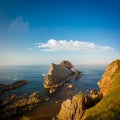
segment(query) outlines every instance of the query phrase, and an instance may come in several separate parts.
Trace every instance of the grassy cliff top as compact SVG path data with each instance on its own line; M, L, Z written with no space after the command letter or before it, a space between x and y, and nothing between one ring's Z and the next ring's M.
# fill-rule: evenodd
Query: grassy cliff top
M103 86L108 83L104 83L109 81L107 80L110 79L109 84L106 89L107 89L106 93L101 101L98 103L93 107L87 110L86 111L83 117L83 119L90 120L116 120L120 119L120 60L116 60L115 62L114 60L111 64L110 63L106 69L105 73L103 75L101 80L99 81L102 83L100 87L105 87Z

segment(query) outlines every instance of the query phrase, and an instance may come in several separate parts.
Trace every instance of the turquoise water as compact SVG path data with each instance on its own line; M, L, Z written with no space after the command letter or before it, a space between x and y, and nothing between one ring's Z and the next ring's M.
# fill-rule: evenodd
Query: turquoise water
M44 93L43 84L44 75L48 72L49 68L49 66L45 65L34 65L30 66L17 66L1 67L0 70L0 84L9 84L16 81L21 80L28 80L28 84L22 86L12 90L6 92L2 95L5 97L11 94L16 93L18 95L22 95L26 93L29 95L30 94L33 92L38 91L43 94ZM86 91L84 90L94 89L98 89L97 84L97 82L101 77L105 69L105 66L91 66L83 65L81 66L76 66L77 69L82 72L82 77L76 80L72 80L73 84L74 82L74 86L77 90Z

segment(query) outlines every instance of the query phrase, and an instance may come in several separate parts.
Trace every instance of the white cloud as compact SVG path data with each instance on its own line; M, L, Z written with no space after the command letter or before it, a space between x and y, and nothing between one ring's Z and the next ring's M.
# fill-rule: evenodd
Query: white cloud
M95 44L91 42L87 42L75 40L76 41L70 40L71 41L63 40L59 40L51 39L49 40L45 43L38 43L37 47L41 49L43 51L76 51L87 50L85 51L94 50L98 50L103 51L114 50L114 49L108 46L100 46Z
M29 25L30 24L26 21L24 21L22 17L17 17L10 23L9 28L10 29L8 30L17 32L26 31L28 29Z

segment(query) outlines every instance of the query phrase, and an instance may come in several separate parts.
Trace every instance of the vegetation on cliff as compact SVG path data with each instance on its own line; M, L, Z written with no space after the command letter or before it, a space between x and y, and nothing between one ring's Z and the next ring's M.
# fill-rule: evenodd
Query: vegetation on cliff
M90 93L91 94L79 94L79 93L72 98L72 100L67 99L67 100L62 103L60 112L59 113L57 116L56 120L94 120L116 120L120 119L120 93L119 95L120 87L120 60L115 60L117 61L114 61L110 64L107 67L100 81L98 81L98 85L100 89L100 91L91 90Z
M120 119L120 60L115 60L117 61L114 61L109 65L108 66L106 69L105 73L103 75L101 80L99 81L103 84L99 87L102 88L101 92L103 92L104 96L102 100L97 104L93 107L87 110L86 111L83 117L83 119L89 120L93 119L91 120L116 120ZM103 89L104 86L104 91Z

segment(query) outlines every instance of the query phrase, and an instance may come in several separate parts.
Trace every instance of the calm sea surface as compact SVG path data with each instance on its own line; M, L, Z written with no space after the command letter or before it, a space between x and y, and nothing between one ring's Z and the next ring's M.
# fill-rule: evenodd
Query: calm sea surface
M22 95L26 93L29 95L30 94L33 92L38 91L42 93L44 93L43 84L44 75L48 72L49 68L49 66L45 65L34 65L32 66L14 66L4 67L0 67L0 84L9 84L16 81L21 80L28 80L28 84L22 86L17 88L17 89L12 90L8 91L3 94L4 96L5 97L11 94L15 93L19 95ZM98 89L97 84L97 82L101 77L105 69L105 66L91 66L83 65L81 66L76 66L77 69L82 72L82 77L76 80L72 80L73 83L75 88L80 90L83 91L88 90L92 88L94 89Z

